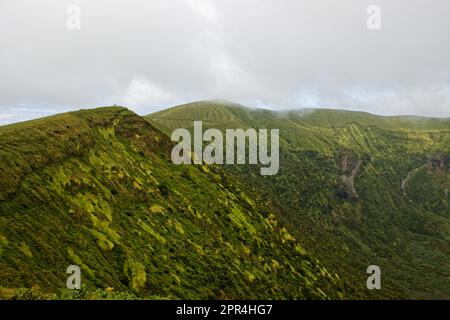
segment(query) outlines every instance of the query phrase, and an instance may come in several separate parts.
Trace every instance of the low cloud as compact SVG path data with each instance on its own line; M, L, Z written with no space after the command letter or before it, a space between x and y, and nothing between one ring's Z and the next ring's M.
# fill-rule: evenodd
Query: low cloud
M127 88L123 98L120 99L121 103L119 104L126 106L130 106L135 109L140 110L144 112L152 111L151 105L152 106L168 105L174 99L163 89L152 83L146 78L134 78L131 82Z
M381 29L376 31L366 29L367 7L374 3L364 0L317 0L313 1L299 0L128 0L71 0L49 1L4 0L0 4L0 122L7 123L65 111L104 105L123 104L141 114L145 114L181 103L199 99L227 99L246 105L264 107L280 110L307 107L320 107L362 110L380 114L411 114L435 116L450 116L450 18L450 2L446 0L380 0L376 3L381 9ZM81 30L67 29L67 8L73 4L81 9Z

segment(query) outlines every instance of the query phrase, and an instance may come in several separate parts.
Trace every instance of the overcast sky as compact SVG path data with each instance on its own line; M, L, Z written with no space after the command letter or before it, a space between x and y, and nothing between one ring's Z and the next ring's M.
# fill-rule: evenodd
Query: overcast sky
M142 115L181 103L202 99L225 99L251 106L277 109L289 109L305 107L325 107L367 111L379 114L410 114L436 116L450 116L450 0L341 0L122 0L0 0L0 125L70 110L116 104L126 106ZM369 16L365 10L373 3L381 8L381 30L369 30L366 23ZM81 8L81 30L69 30L67 20L73 16L66 12L70 4Z

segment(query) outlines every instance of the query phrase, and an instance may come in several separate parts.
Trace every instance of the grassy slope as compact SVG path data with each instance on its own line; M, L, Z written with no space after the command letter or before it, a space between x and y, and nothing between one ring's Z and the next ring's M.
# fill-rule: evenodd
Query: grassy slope
M448 184L448 167L440 173L431 170L415 175L408 184L409 197L405 197L401 188L402 182L410 171L425 164L428 157L438 152L450 155L450 120L407 117L381 117L365 113L325 110L277 113L265 110L253 110L221 102L199 102L177 107L149 115L146 119L170 135L172 129L182 127L191 128L193 120L207 120L203 126L222 128L279 128L282 141L281 169L279 175L272 177L261 177L256 168L237 166L226 167L239 177L257 187L272 203L275 210L298 238L305 242L307 248L319 255L321 259L330 269L340 270L346 280L362 290L365 284L365 268L370 264L379 264L383 271L383 289L378 294L384 297L433 298L449 298L450 286L448 275L450 256L449 238L450 234L448 196L444 191ZM341 163L344 157L363 161L355 183L359 199L349 199L338 195L342 170Z
M436 130L444 130L450 128L450 119L446 118L431 118L415 116L379 116L364 112L360 112L326 109L306 109L303 111L292 111L288 113L299 121L305 121L315 126L328 127L335 127L344 125L350 123L355 122L365 126L376 126L380 128L397 130L402 129L418 130L420 131L433 129Z
M64 271L71 264L81 265L84 290L75 297L154 298L335 298L356 296L344 288L340 279L323 268L284 227L261 198L244 190L243 184L218 168L203 166L174 166L168 158L172 145L168 138L142 118L124 108L112 107L68 113L13 125L0 127L0 266L0 298L35 298L74 297L63 290L67 276Z

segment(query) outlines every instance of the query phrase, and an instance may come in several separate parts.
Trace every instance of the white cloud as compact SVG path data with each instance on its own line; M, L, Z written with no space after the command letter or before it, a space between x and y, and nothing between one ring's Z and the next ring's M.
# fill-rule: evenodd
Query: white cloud
M308 106L356 109L385 114L416 114L450 116L449 92L450 84L450 21L450 0L410 0L406 7L403 0L378 0L377 4L382 10L382 28L378 32L366 29L367 7L374 3L370 0L348 0L344 2L332 0L177 0L77 0L76 4L81 8L81 31L69 31L66 25L67 7L75 3L71 0L51 1L2 0L0 14L0 114L14 115L2 121L22 119L26 114L18 109L24 106L31 110L28 117L44 115L43 108L56 112L113 104L124 104L142 114L196 99L223 98L240 103L281 109Z
M11 122L14 118L14 115L10 114L0 114L0 124L7 124Z
M161 88L156 85L145 78L139 77L141 78L134 78L131 82L127 88L124 96L121 100L123 105L128 107L131 109L135 109L139 110L146 109L148 110L155 106L158 106L170 103L172 97L166 92Z
M219 54L211 60L210 70L211 74L215 79L215 87L213 87L213 91L216 96L220 96L223 95L226 99L226 95L231 91L234 91L234 95L237 96L251 92L256 95L258 94L258 80L254 78L247 72L241 68L238 64L225 54Z
M210 0L184 0L192 9L193 11L201 16L205 19L210 23L214 24L218 22L218 17L212 1Z

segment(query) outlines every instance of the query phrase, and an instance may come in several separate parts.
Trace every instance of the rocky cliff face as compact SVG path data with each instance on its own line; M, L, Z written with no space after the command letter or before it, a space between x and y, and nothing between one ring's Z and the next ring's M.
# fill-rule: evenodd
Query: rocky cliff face
M359 171L362 163L363 162L354 156L345 155L341 160L341 169L344 174L340 176L341 182L338 186L338 194L342 197L352 199L358 199L358 194L355 188L354 181L355 183L355 178Z
M443 169L448 167L450 161L449 160L450 157L442 154L436 154L429 156L429 157L427 161L427 168L430 169Z

